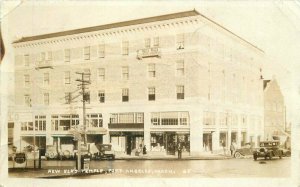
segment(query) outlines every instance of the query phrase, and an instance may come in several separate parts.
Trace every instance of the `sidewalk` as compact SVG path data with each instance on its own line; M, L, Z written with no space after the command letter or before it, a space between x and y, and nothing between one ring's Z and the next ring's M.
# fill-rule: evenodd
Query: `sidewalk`
M141 155L137 156L129 155L120 155L116 157L116 160L214 160L230 159L233 157L229 156L228 156L220 154L203 154L198 156L182 155L182 159L178 159L178 156L176 155Z
M112 173L114 169L95 169L85 170L81 173L74 169L74 165L70 165L70 162L66 161L59 161L59 165L51 165L43 166L43 169L36 169L30 168L30 163L28 168L12 168L11 162L9 165L10 168L8 169L10 177L25 178L55 178L82 177L91 175L108 174ZM227 156L220 154L216 154L206 153L208 154L203 154L199 156L195 156L183 155L181 159L178 159L177 155L142 155L138 156L128 155L118 155L115 160L156 160L175 161L177 162L191 160L220 160L231 159L231 156Z

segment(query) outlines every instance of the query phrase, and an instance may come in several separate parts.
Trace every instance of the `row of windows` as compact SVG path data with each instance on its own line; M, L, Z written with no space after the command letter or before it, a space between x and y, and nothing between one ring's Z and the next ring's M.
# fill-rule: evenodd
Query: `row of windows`
M179 76L184 76L185 73L184 62L183 60L180 60L176 62L176 75ZM157 77L156 76L156 68L155 64L151 63L152 64L148 64L148 77L153 78ZM127 66L122 66L122 72L121 76L123 80L129 80L129 74L130 76L129 67ZM106 68L98 68L98 79L102 81L104 81L106 76L105 69ZM65 71L64 74L64 84L71 84L71 72L69 71ZM47 72L43 74L43 81L44 85L49 85L50 83L50 76L49 72ZM29 87L30 85L30 76L29 74L25 74L24 77L24 85L25 87ZM90 70L88 69L84 69L84 72L88 72L89 74Z
M160 43L159 44L160 40L158 36L153 38L145 38L144 44L144 48L159 47ZM50 61L52 60L52 51L48 51L46 52L42 52L39 54L39 58L38 60L39 62ZM177 35L176 44L176 48L177 50L184 49L184 34L179 34ZM105 47L105 43L103 42L97 46L97 51L99 59L100 58L104 58L106 53ZM91 47L86 45L83 49L83 56L84 60L90 60L91 56ZM129 55L129 41L122 41L121 48L122 49L121 54L124 55ZM71 60L71 49L65 49L64 52L64 61L66 62L70 62ZM29 66L30 61L29 56L29 54L25 54L24 57L24 64L25 66Z
M220 114L219 112L219 124L222 126L237 126L238 124L238 117L236 114L228 113L221 112ZM207 126L212 126L216 125L216 112L212 112L206 111L203 114L203 124ZM246 126L247 125L246 116L242 115L242 122L241 120L242 126Z
M184 86L182 85L177 85L176 88L177 99L179 100L184 99L185 95L184 90ZM155 87L149 87L148 90L148 100L151 101L155 101L156 99L156 91ZM122 91L122 102L128 102L129 100L129 89L127 88L123 88ZM98 93L98 99L100 103L105 103L105 90L99 90ZM69 104L71 103L73 99L72 94L71 92L66 92L65 95L65 104ZM25 95L24 97L25 105L31 107L31 99L30 95ZM49 97L49 93L44 93L44 103L45 105L49 105L50 102ZM90 92L86 92L86 94L84 97L84 99L86 103L90 103Z
M151 124L155 126L164 125L189 125L189 113L187 112L154 112L156 113L151 113Z

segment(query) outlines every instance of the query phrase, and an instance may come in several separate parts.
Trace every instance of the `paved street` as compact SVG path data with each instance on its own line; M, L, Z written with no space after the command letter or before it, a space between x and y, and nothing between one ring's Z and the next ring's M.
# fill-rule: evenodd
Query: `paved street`
M227 177L289 177L290 175L291 159L288 157L282 159L264 160L255 161L251 158L239 159L213 160L137 160L123 160L107 161L109 160L101 161L91 161L90 169L92 169L96 172L103 171L109 171L101 174L82 176L79 178L110 178L133 177L187 177L204 178ZM41 171L27 172L10 172L10 177L41 177L42 172L44 176L51 176L65 174L73 171L75 165L73 161L43 161L43 168L48 168Z

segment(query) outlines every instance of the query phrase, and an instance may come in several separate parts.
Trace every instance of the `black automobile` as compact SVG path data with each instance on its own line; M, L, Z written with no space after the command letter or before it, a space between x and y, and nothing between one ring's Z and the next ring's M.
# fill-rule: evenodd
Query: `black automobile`
M270 160L274 157L279 157L281 159L283 155L283 151L280 147L280 142L278 141L262 141L261 143L260 141L260 145L259 149L253 152L253 156L254 160L256 160L261 157L265 158L265 159L269 158Z
M115 153L112 147L112 145L108 144L99 144L101 145L97 145L98 150L100 151L94 154L94 158L97 160L104 159L110 159L114 160L115 158Z

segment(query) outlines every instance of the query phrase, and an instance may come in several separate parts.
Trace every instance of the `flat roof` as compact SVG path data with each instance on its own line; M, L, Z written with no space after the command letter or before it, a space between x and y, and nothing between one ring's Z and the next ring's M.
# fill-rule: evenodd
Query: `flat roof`
M123 27L133 25L143 24L148 23L173 19L180 18L195 16L199 16L200 15L214 24L220 27L228 32L233 35L247 43L253 47L263 52L261 49L249 42L243 38L237 35L228 29L197 11L198 10L192 9L194 10L180 12L169 14L163 15L144 18L114 23L96 26L77 29L58 32L39 35L24 37L13 42L14 44L19 43L38 40L64 36L77 34L90 32L109 29L114 28Z

